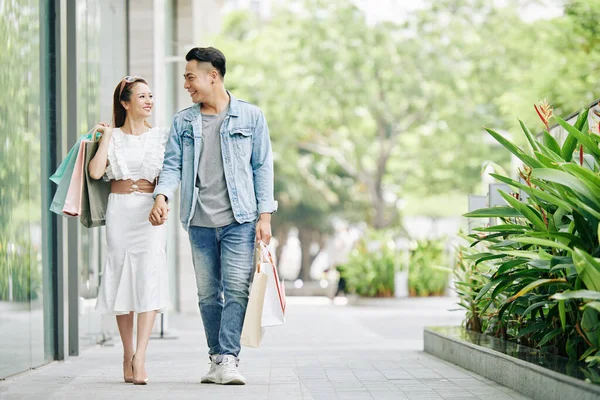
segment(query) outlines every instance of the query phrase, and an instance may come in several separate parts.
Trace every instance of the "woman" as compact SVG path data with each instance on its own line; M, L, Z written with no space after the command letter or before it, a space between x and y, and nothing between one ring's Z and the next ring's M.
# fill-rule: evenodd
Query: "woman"
M89 164L89 173L92 178L110 180L111 190L106 214L107 260L100 287L96 308L101 313L115 315L124 350L123 367L124 381L136 384L147 384L148 380L145 368L146 351L156 314L166 309L168 294L167 279L166 240L167 236L166 225L152 226L148 220L148 215L153 205L152 193L163 164L165 146L168 136L167 130L150 127L146 120L151 114L153 99L147 83L142 77L124 77L116 87L113 98L113 128L102 123L96 129L103 134L98 151ZM137 344L134 350L133 337L134 311L137 315Z

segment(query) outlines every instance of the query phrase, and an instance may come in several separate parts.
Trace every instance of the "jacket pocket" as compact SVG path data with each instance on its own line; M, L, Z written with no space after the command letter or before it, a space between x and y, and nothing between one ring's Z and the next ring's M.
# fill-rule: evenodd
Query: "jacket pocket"
M236 155L244 159L251 153L252 147L252 130L249 128L235 128L230 131L230 136L233 143L234 150Z
M194 155L194 139L192 131L186 128L181 134L182 150L184 160L189 160L193 159Z

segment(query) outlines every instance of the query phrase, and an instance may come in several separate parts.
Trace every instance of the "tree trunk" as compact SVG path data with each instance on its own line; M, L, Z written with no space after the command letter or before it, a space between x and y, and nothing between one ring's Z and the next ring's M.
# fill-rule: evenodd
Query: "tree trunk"
M278 241L278 245L276 249L275 256L278 261L279 259L280 261L283 248L285 245L287 241L288 235L290 228L286 225L282 225L277 229L276 236L276 237Z
M310 250L313 239L313 234L312 230L305 228L299 228L299 237L301 248L301 267L300 271L299 278L306 282L311 280L310 273L310 268L313 258L310 253Z

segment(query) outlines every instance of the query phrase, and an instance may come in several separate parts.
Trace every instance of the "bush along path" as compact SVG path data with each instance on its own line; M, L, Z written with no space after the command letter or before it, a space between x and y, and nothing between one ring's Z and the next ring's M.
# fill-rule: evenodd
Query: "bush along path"
M600 384L600 247L599 239L600 222L600 136L596 125L590 131L588 121L588 110L582 110L574 126L553 115L550 106L545 102L535 107L546 128L539 141L521 121L521 126L528 143L527 149L522 149L493 130L486 129L491 136L522 161L519 181L494 173L494 178L514 188L514 193L500 193L507 202L506 206L483 209L468 213L465 217L496 218L498 225L475 229L477 233L463 238L469 242L459 248L457 265L455 271L460 304L467 309L467 328L513 341L551 353L586 362L588 367L583 371L589 381ZM549 133L549 123L553 119L569 133L562 146Z

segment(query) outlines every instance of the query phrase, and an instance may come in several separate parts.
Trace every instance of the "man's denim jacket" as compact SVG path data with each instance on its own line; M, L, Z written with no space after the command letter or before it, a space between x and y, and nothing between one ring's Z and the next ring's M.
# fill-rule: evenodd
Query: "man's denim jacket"
M222 156L226 182L235 220L239 223L254 221L259 214L276 212L278 204L274 199L274 182L273 159L269 133L265 117L259 108L247 102L238 99L228 92L230 96L230 107L220 129ZM172 199L181 180L180 219L186 231L195 212L198 199L198 189L195 184L200 156L203 144L200 104L194 105L175 114L166 148L163 167L153 197L163 193L168 199Z

